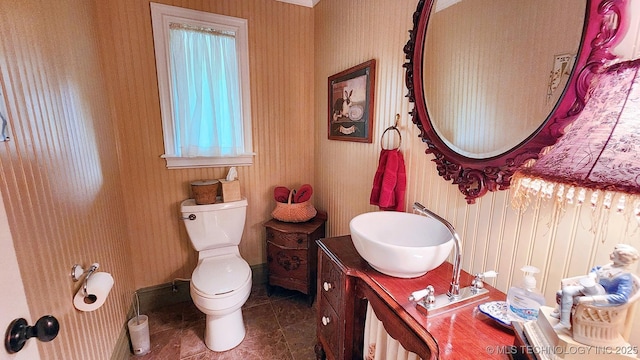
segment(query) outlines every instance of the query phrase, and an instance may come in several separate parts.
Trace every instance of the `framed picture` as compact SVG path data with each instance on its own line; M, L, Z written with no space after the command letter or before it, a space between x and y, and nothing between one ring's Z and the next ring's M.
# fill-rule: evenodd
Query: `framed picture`
M336 74L328 78L328 139L336 140L372 143L375 78L375 58L366 62Z

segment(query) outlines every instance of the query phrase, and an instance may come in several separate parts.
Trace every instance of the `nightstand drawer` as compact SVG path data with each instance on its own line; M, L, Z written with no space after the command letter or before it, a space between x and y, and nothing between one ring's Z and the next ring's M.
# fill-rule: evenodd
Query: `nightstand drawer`
M267 229L267 241L271 242L280 246L288 248L301 249L307 249L309 246L309 235L302 233L287 233L271 230L273 229Z
M306 284L308 281L308 268L307 251L305 250L284 248L270 242L267 242L267 258L269 274L270 275L287 278L297 279L302 281Z

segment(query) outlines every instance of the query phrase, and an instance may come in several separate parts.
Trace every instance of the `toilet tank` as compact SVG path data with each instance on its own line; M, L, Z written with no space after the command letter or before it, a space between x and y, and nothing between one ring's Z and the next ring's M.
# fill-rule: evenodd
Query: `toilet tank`
M192 245L196 251L200 251L229 246L238 246L241 240L246 218L247 199L243 198L242 200L231 202L200 205L196 205L195 200L191 199L184 200L181 204L181 211L183 220Z

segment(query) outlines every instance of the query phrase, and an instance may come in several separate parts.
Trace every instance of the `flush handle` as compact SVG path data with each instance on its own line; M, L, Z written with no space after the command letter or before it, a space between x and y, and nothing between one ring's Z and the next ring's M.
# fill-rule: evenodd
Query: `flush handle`
M16 319L10 324L6 334L5 343L5 347L8 353L16 353L22 349L29 338L35 337L39 340L45 342L53 340L58 334L60 328L58 320L54 317L49 315L40 318L34 326L28 326L27 321L23 318Z
M186 217L181 217L182 220L194 220L196 219L196 215L194 214L190 214Z

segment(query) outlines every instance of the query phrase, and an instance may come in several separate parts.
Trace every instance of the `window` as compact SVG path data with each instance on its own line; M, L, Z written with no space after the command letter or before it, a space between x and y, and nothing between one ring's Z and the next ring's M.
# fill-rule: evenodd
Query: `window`
M165 150L164 156L168 168L210 167L218 166L249 165L253 163L250 105L247 20L165 5L151 3L152 21Z

